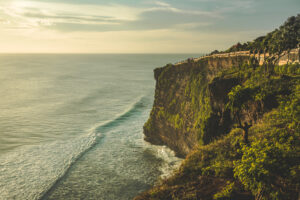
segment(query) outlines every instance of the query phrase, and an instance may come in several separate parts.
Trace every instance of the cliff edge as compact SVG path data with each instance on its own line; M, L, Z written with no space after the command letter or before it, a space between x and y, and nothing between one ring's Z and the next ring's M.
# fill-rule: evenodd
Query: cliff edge
M187 61L175 64L176 65L169 64L164 67L155 69L154 76L156 81L155 98L153 108L151 112L150 117L144 127L145 140L158 145L166 145L176 152L178 156L185 157L194 148L200 145L204 145L209 143L216 138L229 131L236 122L226 106L228 102L228 94L232 88L242 82L242 77L220 77L221 73L232 68L241 68L244 64L248 64L252 58L257 58L258 55L241 52L236 52L229 54L220 54L194 59L188 59ZM289 61L284 53L277 62L277 66L282 66L288 63L295 63L299 62L299 48L290 51ZM263 108L255 107L252 114L252 118L247 121L258 119L263 111Z
M154 104L149 119L144 126L145 140L158 145L166 145L175 151L179 157L186 157L179 169L170 177L162 181L151 189L137 196L135 200L154 199L170 200L174 199L209 200L213 199L222 200L247 200L285 199L298 200L300 196L300 70L299 58L300 24L300 15L287 19L284 25L272 32L251 42L235 45L225 52L217 53L195 59L191 59L175 64L170 64L154 70L156 84Z
M230 118L229 113L225 110L224 105L226 102L226 98L214 96L214 92L211 93L209 89L214 87L223 93L230 90L233 86L237 84L238 80L232 79L228 79L220 81L213 81L214 77L223 69L227 69L233 66L238 66L250 58L247 56L212 58L208 57L197 61L191 60L185 63L174 65L170 64L162 68L158 68L154 70L156 82L155 97L153 108L151 112L150 117L144 127L145 140L157 145L166 145L175 151L178 156L185 157L195 146L207 144L215 137L220 135L224 132L228 131L231 125L226 118ZM214 127L218 127L218 131L214 131Z

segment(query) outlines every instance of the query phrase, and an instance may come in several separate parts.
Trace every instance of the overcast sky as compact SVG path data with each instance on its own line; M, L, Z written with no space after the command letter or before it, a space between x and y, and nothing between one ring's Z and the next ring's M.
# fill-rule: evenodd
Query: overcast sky
M205 53L217 49L221 50L227 48L238 41L243 42L251 40L272 30L279 26L290 16L300 13L300 0L164 0L160 1L144 0L32 0L0 0L0 52L21 53L129 53Z

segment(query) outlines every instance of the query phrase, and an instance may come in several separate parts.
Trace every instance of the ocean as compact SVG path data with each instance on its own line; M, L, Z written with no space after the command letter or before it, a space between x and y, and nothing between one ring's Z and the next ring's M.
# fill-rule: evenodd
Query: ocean
M116 200L131 199L141 192L151 187L160 177L167 176L181 161L172 151L165 147L151 145L143 140L143 125L148 118L153 103L155 84L153 69L191 57L195 57L200 55L146 55L140 54L134 55L86 54L82 55L70 54L0 54L0 199L26 199L30 200L39 199L91 199Z

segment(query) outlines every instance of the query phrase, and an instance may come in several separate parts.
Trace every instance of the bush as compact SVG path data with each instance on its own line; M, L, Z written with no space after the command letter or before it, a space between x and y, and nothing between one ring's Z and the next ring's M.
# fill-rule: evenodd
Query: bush
M254 195L263 197L263 199L294 199L297 194L296 188L300 186L299 181L300 148L299 145L300 132L299 117L299 107L295 110L295 106L300 106L299 96L295 96L290 100L281 102L280 108L267 115L265 119L267 123L263 124L254 130L259 133L263 133L259 136L252 139L251 146L243 145L241 151L243 155L241 159L234 162L234 176L240 180L244 184L245 188L251 190Z

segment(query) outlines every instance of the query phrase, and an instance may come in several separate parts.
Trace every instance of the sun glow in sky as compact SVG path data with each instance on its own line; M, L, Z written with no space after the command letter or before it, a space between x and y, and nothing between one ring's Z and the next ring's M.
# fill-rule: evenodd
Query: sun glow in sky
M244 42L271 31L283 23L288 16L296 15L300 9L300 0L294 0L163 0L159 1L145 0L29 0L0 0L0 52L5 53L205 53L215 49L226 49L232 44L239 41Z

